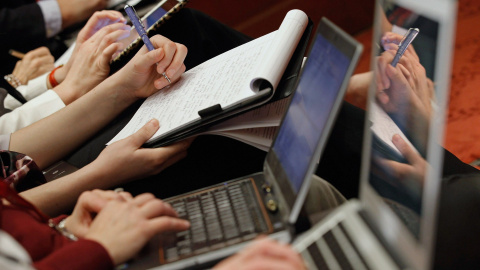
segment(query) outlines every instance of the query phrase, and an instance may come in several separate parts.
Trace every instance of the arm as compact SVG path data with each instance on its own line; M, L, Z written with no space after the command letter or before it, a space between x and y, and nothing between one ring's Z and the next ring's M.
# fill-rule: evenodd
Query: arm
M56 180L26 191L22 192L22 196L34 204L44 212L52 216L64 213L72 207L79 196L83 191L95 189L105 189L120 185L128 181L134 180L145 176L157 174L164 169L186 156L186 151L192 140L183 141L166 147L149 149L144 149L140 148L159 128L158 121L152 120L136 133L129 137L113 144L104 149L97 159L88 165L73 173Z
M147 97L169 84L161 74L167 69L167 73L171 72L170 78L177 81L185 70L183 63L186 55L186 47L180 44L176 44L161 36L156 36L151 40L158 49L148 52L144 46L126 66L105 80L91 91L60 111L46 118L12 134L10 145L10 150L27 154L35 160L40 168L44 168L63 157L94 134L127 107L139 99ZM159 63L156 67L154 63Z

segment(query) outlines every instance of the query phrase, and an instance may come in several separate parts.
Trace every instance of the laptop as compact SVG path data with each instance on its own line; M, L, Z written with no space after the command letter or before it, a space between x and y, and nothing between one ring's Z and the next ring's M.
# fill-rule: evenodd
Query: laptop
M365 126L359 199L350 200L334 210L305 233L297 238L293 244L295 248L303 257L311 269L431 269L433 264L437 210L441 182L443 151L440 146L443 141L444 127L444 119L449 89L449 82L456 16L456 2L448 0L380 0L376 2L374 43L380 40L380 31L385 28L386 19L396 29L417 27L421 30L413 45L428 76L434 83L435 99L432 103L433 111L429 124L423 126L415 125L400 128L406 140L414 141L413 136L422 136L426 139L423 145L413 144L409 146L417 148L413 159L403 151L398 151L404 159L404 163L385 153L385 149L375 141L379 137L371 127L378 124L383 124L387 133L389 125L395 125L400 116L408 115L409 111L386 112L388 119L372 115L375 111L371 107L384 108L378 104L374 94L377 88L374 82L370 90L367 107L367 114ZM379 46L372 46L372 67L376 67L375 57L379 54ZM393 168L413 169L412 164L417 164L416 170L403 173ZM409 119L409 124L418 123L420 117L417 113L415 119ZM388 135L391 139L396 131Z
M327 19L322 17L295 90L274 141L267 155L262 172L226 182L165 200L173 206L181 218L188 219L191 223L190 230L174 234L161 235L161 241L154 241L158 246L153 248L156 252L130 266L134 268L159 267L154 269L181 269L211 264L238 251L258 235L266 234L283 242L290 242L294 234L294 227L308 191L311 177L316 167L345 92L350 77L355 67L362 49L361 45Z

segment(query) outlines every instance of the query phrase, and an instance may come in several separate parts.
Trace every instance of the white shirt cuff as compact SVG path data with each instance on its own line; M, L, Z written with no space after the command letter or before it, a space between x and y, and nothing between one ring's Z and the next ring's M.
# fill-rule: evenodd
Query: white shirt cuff
M48 38L53 37L61 31L62 24L62 20L61 11L58 4L56 0L41 0L36 3L40 6L42 12L45 23L46 33Z
M9 150L9 146L10 138L11 134L0 134L0 150Z
M8 134L27 126L39 120L48 116L65 107L65 105L58 95L52 90L48 90L48 91L24 104L20 107L10 112L5 114L0 117L0 134Z
M27 101L31 100L36 97L48 90L47 83L47 77L50 73L46 73L38 77L29 81L27 85L18 86L17 90L24 96ZM15 110L13 109L17 108L23 105L11 95L7 95L4 101L4 107L10 110Z

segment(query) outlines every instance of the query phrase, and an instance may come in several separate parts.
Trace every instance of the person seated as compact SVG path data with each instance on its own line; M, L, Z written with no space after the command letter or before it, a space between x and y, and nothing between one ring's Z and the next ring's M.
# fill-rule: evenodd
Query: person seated
M0 116L0 134L8 134L39 120L66 106L90 90L103 80L109 75L109 62L112 55L117 51L122 49L122 43L116 42L129 33L129 27L125 24L125 20L121 13L116 11L102 11L94 14L78 34L77 41L71 57L65 65L53 70L50 74L45 74L29 82L27 86L20 86L18 90L29 102L23 105L10 95L6 96L2 103L5 107L4 114ZM36 73L41 70L46 68L32 69L39 61L45 61L45 66L50 66L51 60L46 49L38 49L26 54L24 61L20 61L18 72L26 74L32 71ZM30 59L36 56L41 58L37 61ZM51 88L54 83L56 87L49 91L46 90ZM8 109L14 109L11 113Z

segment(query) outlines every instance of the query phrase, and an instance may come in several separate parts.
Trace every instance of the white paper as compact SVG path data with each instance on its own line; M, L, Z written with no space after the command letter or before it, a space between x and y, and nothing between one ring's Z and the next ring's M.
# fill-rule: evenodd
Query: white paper
M239 115L231 119L222 122L210 128L209 131L222 131L242 129L250 128L263 127L279 126L285 112L290 102L290 98L285 98L280 100L263 105L255 109L245 113Z
M278 130L278 126L273 126L269 127L264 127L243 129L223 131L207 132L203 134L219 135L235 139L242 142L249 144L260 149L264 151L268 151L273 141L274 137Z
M299 41L304 29L298 34L298 27L284 27L280 29L229 51L205 62L183 74L181 80L167 88L161 90L147 99L138 110L129 123L108 144L127 137L136 132L152 118L158 119L161 127L152 138L161 136L175 129L199 119L198 111L219 104L225 108L239 101L257 94L249 86L260 65L267 65L267 69L275 70L273 78L263 77L273 85L277 85L291 56ZM281 44L283 48L280 54L290 54L285 64L274 61L266 61L263 56L269 52L272 44ZM308 21L306 14L297 10L286 17L294 17L286 21L297 24L302 14L305 21L305 28ZM293 52L286 52L289 48ZM281 29L281 34L277 34Z
M371 111L370 115L372 123L371 130L384 142L388 145L395 151L399 154L402 155L393 143L391 138L396 134L400 135L401 138L413 149L418 152L416 149L406 137L399 127L395 123L390 117L376 102L372 102Z

